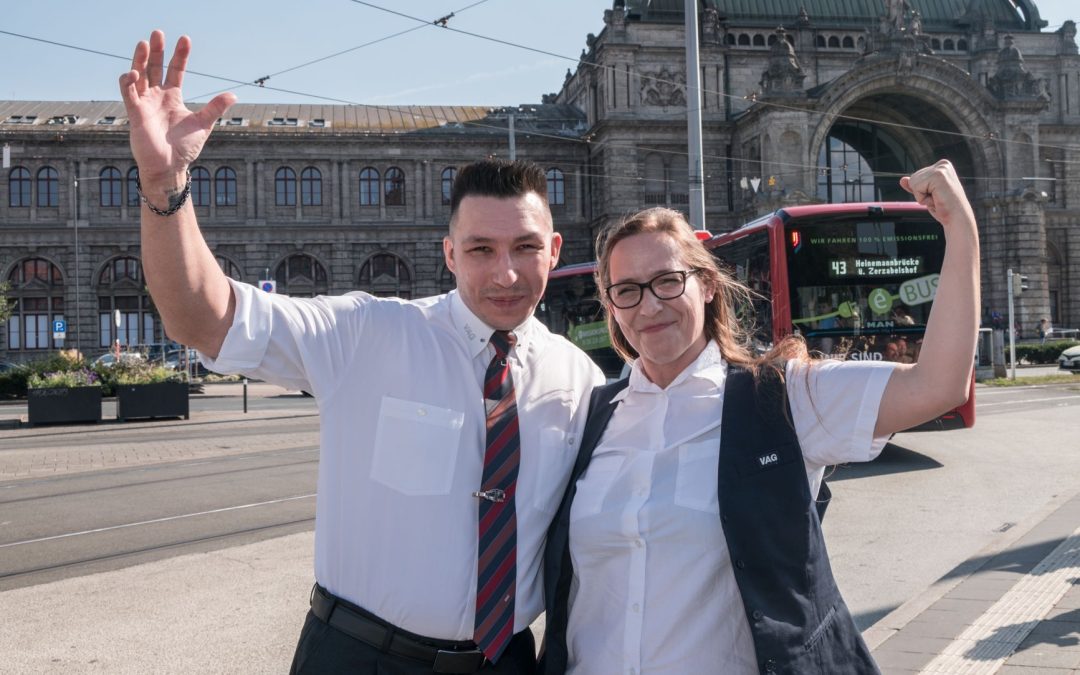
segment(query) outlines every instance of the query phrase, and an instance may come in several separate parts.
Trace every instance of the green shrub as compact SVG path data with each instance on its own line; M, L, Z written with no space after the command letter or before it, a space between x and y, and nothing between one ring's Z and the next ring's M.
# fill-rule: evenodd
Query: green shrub
M100 378L94 371L84 368L76 370L67 370L41 373L31 372L26 383L29 389L82 387L87 386L101 386Z
M0 375L0 399L12 399L25 397L27 392L27 381L31 373L30 369L23 367L19 367L8 371Z
M1080 342L1073 340L1059 340L1042 344L1036 343L1024 343L1016 345L1016 356L1019 363L1027 362L1033 364L1057 364L1057 359L1061 352L1070 347L1080 344ZM1010 350L1006 344L1006 354Z

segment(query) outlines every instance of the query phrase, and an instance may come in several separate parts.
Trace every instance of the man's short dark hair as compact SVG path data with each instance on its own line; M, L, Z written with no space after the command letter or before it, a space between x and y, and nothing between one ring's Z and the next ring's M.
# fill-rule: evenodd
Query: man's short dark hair
M547 182L545 172L537 165L531 162L520 160L512 161L493 159L488 159L464 165L458 172L452 186L451 197L451 213L450 220L452 224L462 199L468 196L483 196L506 198L521 196L531 192L538 194L547 204Z

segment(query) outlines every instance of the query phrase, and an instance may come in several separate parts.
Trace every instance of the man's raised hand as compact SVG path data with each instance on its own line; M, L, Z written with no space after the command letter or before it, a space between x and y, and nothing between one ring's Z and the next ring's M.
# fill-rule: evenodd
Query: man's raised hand
M181 88L191 46L190 38L180 36L162 81L166 37L162 31L154 30L148 42L140 40L135 49L131 69L120 77L120 89L130 122L130 142L145 193L173 190L184 183L186 171L199 155L215 123L237 100L233 93L219 94L197 112L190 111L184 104Z

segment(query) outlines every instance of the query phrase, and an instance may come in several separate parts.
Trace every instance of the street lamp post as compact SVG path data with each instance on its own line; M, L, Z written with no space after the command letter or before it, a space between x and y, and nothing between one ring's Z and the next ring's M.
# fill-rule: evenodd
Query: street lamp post
M80 205L79 200L79 178L76 174L74 181L75 218L74 225L74 255L75 301L76 319L75 324L76 348L81 354L81 312L80 271L79 267L80 259L80 251L78 234L79 230Z

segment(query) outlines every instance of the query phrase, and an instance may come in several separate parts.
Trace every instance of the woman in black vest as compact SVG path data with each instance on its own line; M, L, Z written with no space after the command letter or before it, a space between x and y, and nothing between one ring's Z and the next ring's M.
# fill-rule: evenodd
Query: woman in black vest
M629 378L594 391L587 425L569 487L549 533L545 564L547 619L543 672L586 674L788 673L829 675L878 672L833 580L820 528L820 483L826 464L872 460L892 433L917 425L962 403L968 394L978 323L979 254L976 221L951 164L943 160L900 181L944 226L947 253L918 363L809 361L801 338L787 338L762 359L754 356L732 310L748 291L721 271L678 211L650 208L601 234L598 276L613 346L633 364Z

